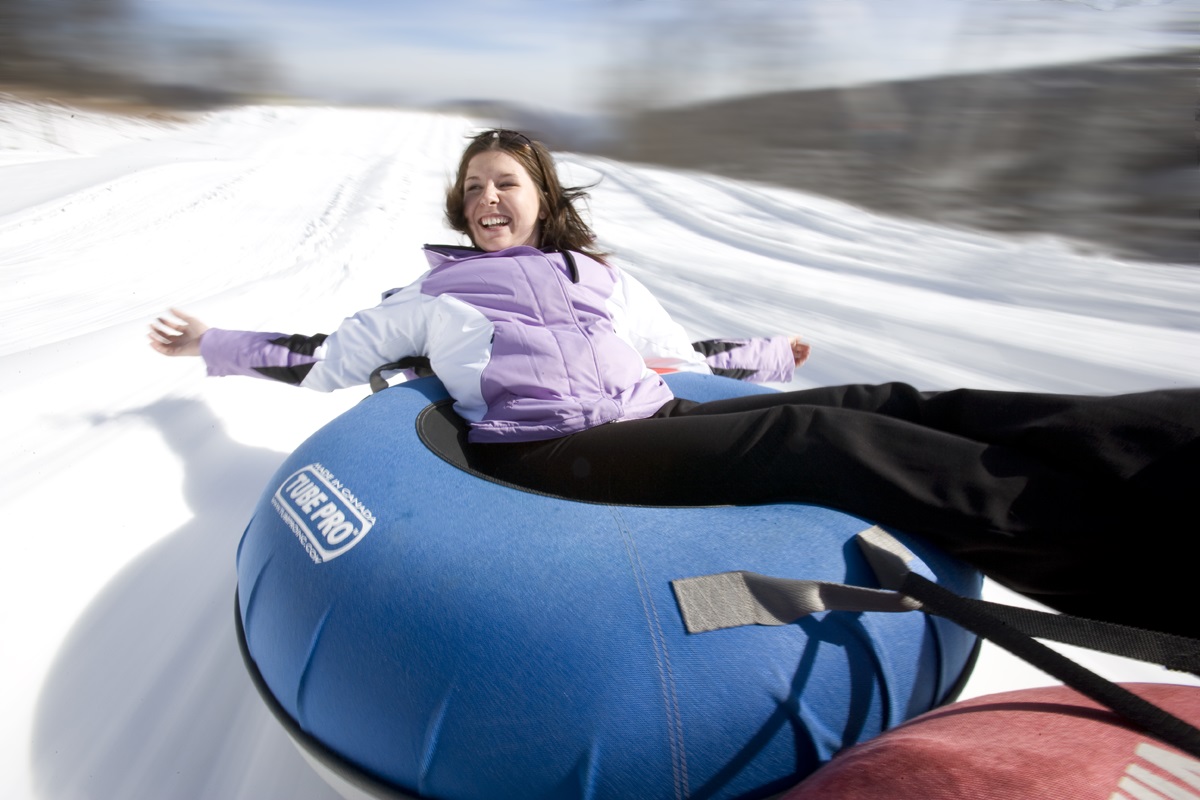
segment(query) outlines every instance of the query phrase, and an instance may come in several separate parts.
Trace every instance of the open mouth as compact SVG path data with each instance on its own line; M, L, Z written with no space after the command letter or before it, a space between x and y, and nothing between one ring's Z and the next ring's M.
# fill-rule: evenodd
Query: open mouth
M498 215L483 217L479 223L482 228L486 229L490 229L506 225L511 222L510 218Z

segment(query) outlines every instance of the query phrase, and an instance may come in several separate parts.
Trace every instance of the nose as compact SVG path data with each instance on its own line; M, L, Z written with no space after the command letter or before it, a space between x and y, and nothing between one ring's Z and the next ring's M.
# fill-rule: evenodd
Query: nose
M495 205L498 201L498 193L494 183L487 182L480 193L480 202L486 205Z

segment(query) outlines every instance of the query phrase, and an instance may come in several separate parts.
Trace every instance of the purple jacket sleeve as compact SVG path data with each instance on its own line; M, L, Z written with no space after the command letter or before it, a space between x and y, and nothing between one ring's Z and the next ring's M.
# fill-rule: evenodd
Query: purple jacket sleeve
M240 375L272 379L296 385L300 384L312 366L323 358L324 334L308 336L266 332L240 331L209 328L201 339L200 348L209 376Z
M694 342L693 347L703 355L715 374L756 382L791 382L795 371L795 360L788 337L780 335L768 338L718 339Z

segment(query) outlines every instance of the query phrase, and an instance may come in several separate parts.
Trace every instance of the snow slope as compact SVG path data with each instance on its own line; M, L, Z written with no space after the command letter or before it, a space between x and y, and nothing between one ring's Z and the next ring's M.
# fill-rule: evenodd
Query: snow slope
M324 330L422 272L421 243L456 240L441 224L441 195L472 123L464 119L395 111L270 108L228 109L184 121L131 120L56 106L27 104L0 94L0 438L5 444L0 480L8 569L0 587L4 679L0 686L0 798L237 798L315 800L334 796L302 761L262 707L243 673L232 634L235 544L264 483L285 455L318 426L362 398L364 389L319 396L249 379L205 380L199 360L161 358L144 344L146 322L172 304L220 326L309 332ZM563 154L561 167L578 182L595 182L590 209L604 245L645 282L694 336L802 332L815 346L796 386L901 379L929 389L960 386L1098 393L1200 383L1200 271L1180 265L1133 264L1087 254L1051 238L1005 239L881 217L816 196ZM1048 683L1049 679L989 648L967 694ZM1093 658L1113 678L1182 681L1139 664Z

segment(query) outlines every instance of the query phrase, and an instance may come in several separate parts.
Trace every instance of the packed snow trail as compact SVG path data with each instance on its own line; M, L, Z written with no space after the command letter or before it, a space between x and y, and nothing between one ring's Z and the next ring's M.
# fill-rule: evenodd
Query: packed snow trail
M145 345L150 318L174 304L218 326L303 332L330 331L347 315L424 272L421 243L459 241L441 223L443 191L472 124L466 119L396 111L240 107L183 120L122 118L77 109L22 103L0 95L0 394L3 399L0 513L5 521L9 575L0 585L0 624L5 632L0 798L236 798L314 800L333 796L292 748L249 686L233 642L233 561L238 537L271 471L313 430L360 399L366 389L320 395L253 380L206 380L198 360L161 358ZM1133 264L1087 255L1051 238L1007 239L878 216L823 197L564 154L563 171L578 183L594 183L589 206L602 244L649 286L693 335L802 332L815 347L796 385L905 380L927 389L956 386L1085 392L1116 392L1200 382L1200 271L1180 265ZM1046 683L1046 679L988 650L968 693ZM1162 674L1117 661L1115 677L1163 680Z

